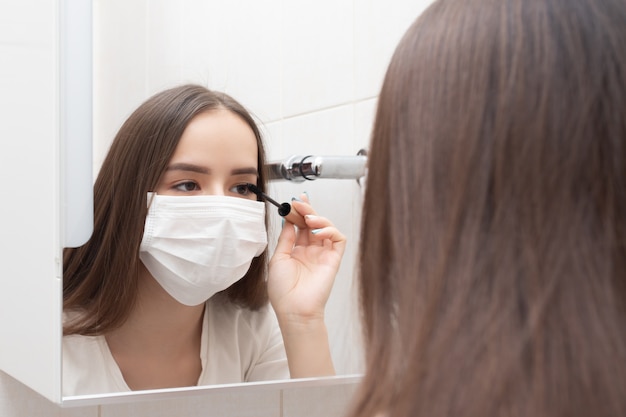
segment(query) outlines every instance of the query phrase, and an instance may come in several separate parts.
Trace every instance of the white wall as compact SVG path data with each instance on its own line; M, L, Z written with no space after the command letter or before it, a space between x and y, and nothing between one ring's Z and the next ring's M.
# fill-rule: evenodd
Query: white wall
M95 29L94 104L95 167L99 166L113 136L128 114L152 93L183 82L195 82L229 93L249 108L259 118L264 131L270 159L280 159L292 154L353 155L361 148L367 147L376 98L391 53L404 31L430 0L221 0L94 0ZM236 408L211 410L216 396L191 400L166 400L136 404L99 406L64 409L53 405L0 371L0 415L7 417L36 416L162 416L183 414L188 416L203 415L340 415L345 400L355 387L349 384L336 388L297 388L267 393L251 393L235 398ZM356 251L360 211L360 190L355 181L318 180L305 183L277 183L271 186L276 199L287 200L305 190L318 212L330 218L349 238L348 249L328 306L328 323L335 364L341 374L361 371L361 352L352 273Z

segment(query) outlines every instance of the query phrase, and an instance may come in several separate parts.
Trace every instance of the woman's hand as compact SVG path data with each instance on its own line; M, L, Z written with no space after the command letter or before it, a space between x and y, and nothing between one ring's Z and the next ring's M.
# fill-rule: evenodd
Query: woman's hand
M283 226L275 252L269 264L268 290L271 303L278 316L297 321L304 321L323 319L324 309L334 282L346 245L346 239L328 219L317 215L309 203L306 194L302 194L301 201L296 200L292 201L292 207L304 218L307 227L295 229L294 225L287 220Z
M327 331L324 320L324 310L346 246L346 239L328 219L317 215L309 203L307 196L303 194L300 201L296 200L292 201L292 207L304 218L307 227L296 230L292 222L285 221L275 252L269 264L268 292L272 306L277 315L285 345L291 377L309 377L331 375L335 373L331 357Z

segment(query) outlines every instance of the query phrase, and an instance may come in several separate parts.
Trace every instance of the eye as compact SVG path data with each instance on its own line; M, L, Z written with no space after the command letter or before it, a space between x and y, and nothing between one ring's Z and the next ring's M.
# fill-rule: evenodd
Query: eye
M187 192L194 191L199 189L199 187L197 183L193 181L187 181L176 184L173 188L179 191Z
M247 186L247 183L239 183L241 184L237 184L230 189L230 191L242 196L249 196L251 193Z

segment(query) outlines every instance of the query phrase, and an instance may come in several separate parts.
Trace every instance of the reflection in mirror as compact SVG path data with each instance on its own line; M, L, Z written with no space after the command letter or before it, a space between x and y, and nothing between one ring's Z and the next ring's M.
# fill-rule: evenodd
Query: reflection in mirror
M258 128L246 109L228 95L188 83L159 92L140 105L123 124L104 161L94 187L95 231L87 243L78 249L67 248L64 253L64 332L63 355L64 394L69 396L304 377L331 376L335 374L324 318L325 306L347 243L345 237L327 218L316 214L304 193L290 205L302 221L297 229L289 220L285 223L269 266L268 259L265 203L259 200L266 188L265 151ZM259 196L250 191L249 183L259 190Z
M66 251L64 262L64 397L125 391L334 374L354 374L362 372L360 336L352 276L360 212L360 187L356 181L274 181L266 186L262 163L289 155L354 155L356 149L366 147L375 101L385 64L401 33L422 7L408 1L391 13L382 1L373 1L363 10L346 0L295 6L281 2L159 2L94 0L94 175L104 179L96 181L96 225L93 240L82 248ZM268 249L254 229L263 204L239 186L244 183L259 184L274 200L291 202L302 215L314 210L321 216L312 220L307 233L297 241L312 246L324 238L334 238L331 271L344 253L337 275L310 275L298 285L292 285L295 254L285 250L295 230L288 228L281 238L281 219L270 209L267 217ZM215 271L217 264L206 257L218 254L195 253L177 241L173 246L170 231L181 233L179 213L187 209L182 199L231 219L235 210L241 219L229 233L216 234L207 247L227 247L223 240L233 238L235 251L219 256L232 262L228 273L218 272L221 282L195 286L177 277L188 276L193 264ZM160 116L147 123L140 115L156 116L141 104L158 92L169 91L166 101L175 109L172 87L188 83L199 84L237 98L253 116L252 124L241 110L190 111L170 127ZM128 148L111 143L118 130L127 138L142 132L161 142ZM262 300L263 263L273 255L280 255L268 278L270 305ZM226 136L234 150L221 149L207 139ZM307 338L301 337L302 322L286 318L318 317L324 320L306 322ZM230 270L248 268L247 277L232 284ZM149 365L165 355L172 360L158 368ZM378 19L384 9L389 21L381 25ZM242 249L242 235L253 235ZM258 136L263 136L265 149L259 146ZM327 22L322 34L317 22ZM341 236L349 237L344 249ZM158 98L147 105L158 107ZM299 291L282 298L293 288Z

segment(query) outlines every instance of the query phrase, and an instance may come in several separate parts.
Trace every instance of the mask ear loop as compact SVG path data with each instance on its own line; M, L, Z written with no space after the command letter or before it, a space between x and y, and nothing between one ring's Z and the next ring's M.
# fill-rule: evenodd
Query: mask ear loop
M155 192L148 192L147 195L147 206L148 210L150 208L155 196L158 194Z

